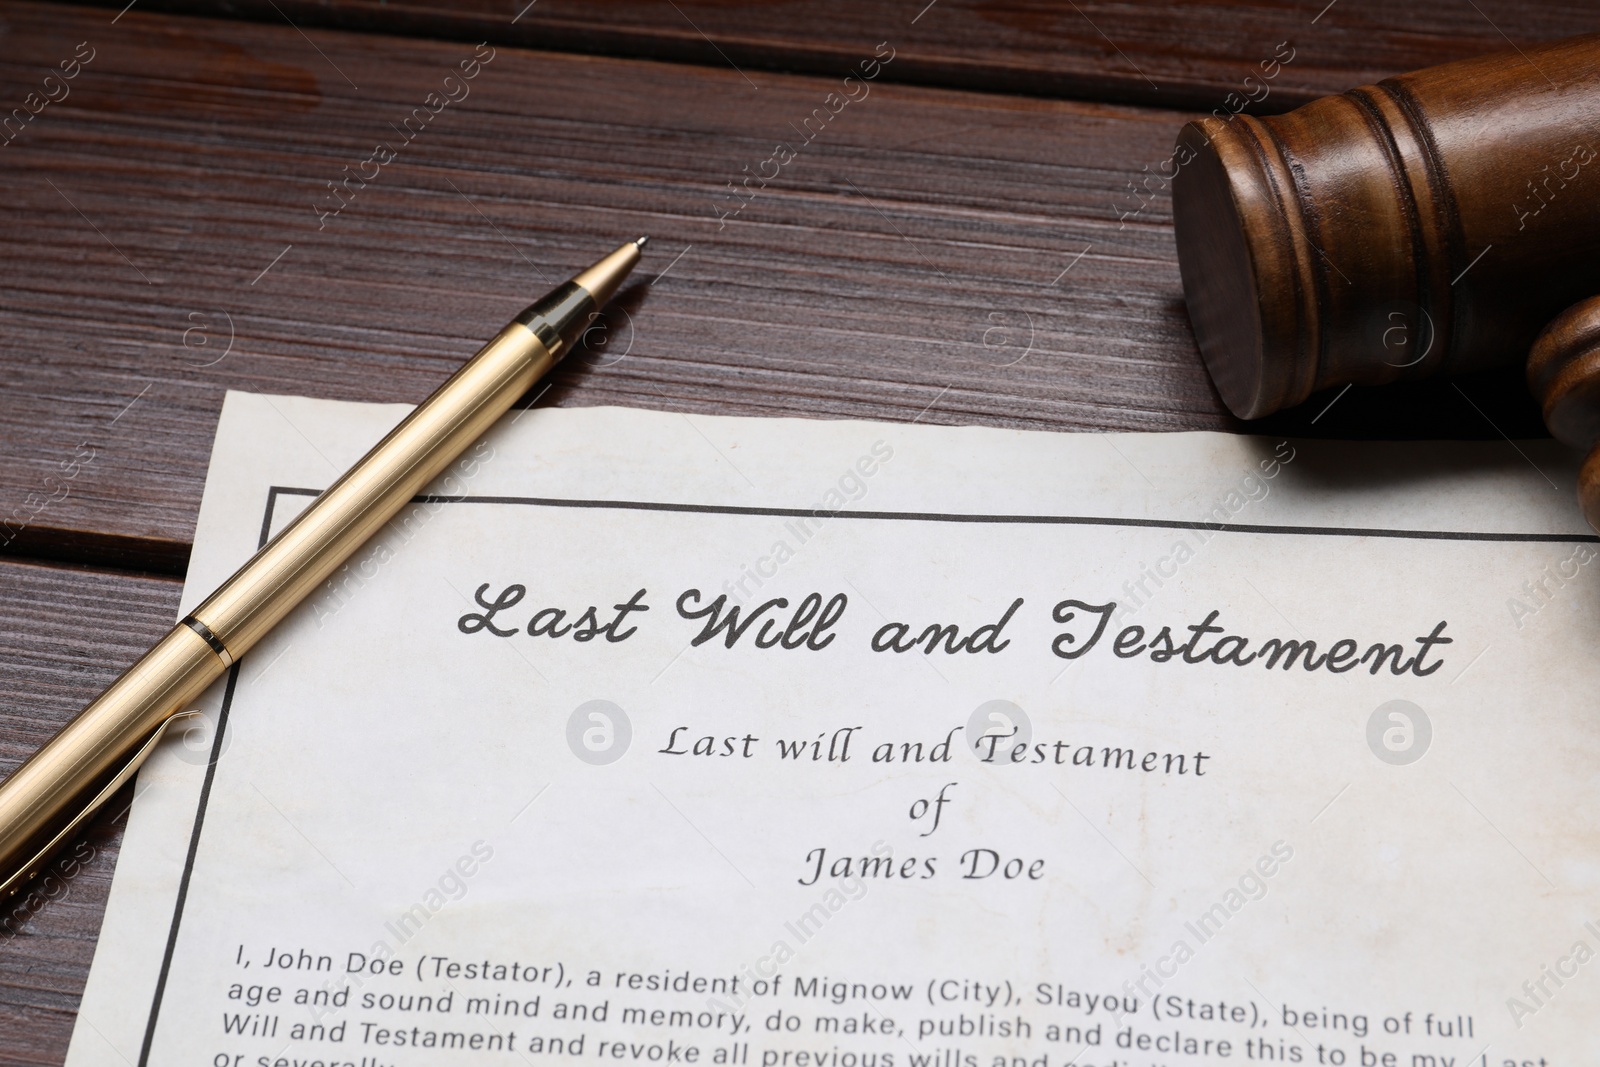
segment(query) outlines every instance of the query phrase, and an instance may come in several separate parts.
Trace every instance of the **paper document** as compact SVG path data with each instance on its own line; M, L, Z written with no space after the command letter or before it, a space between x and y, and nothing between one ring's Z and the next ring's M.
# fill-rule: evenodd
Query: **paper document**
M548 1064L721 1067L1158 1067L1245 1062L1415 1067L1550 1067L1600 1063L1600 586L1597 545L1572 502L1573 460L1552 443L1349 444L1200 434L1073 435L858 422L727 418L599 408L514 412L216 685L142 773L69 1061L74 1067ZM232 393L221 415L182 610L189 610L404 415L406 408Z

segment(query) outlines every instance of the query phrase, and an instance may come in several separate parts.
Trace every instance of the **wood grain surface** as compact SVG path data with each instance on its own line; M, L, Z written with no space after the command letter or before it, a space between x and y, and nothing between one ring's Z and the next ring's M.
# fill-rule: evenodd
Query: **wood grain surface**
M888 79L937 86L1212 110L1286 40L1298 55L1253 110L1277 111L1386 76L1463 57L1596 30L1593 6L1585 0L1473 0L1185 0L1129 3L1125 0L896 0L741 2L734 0L537 0L236 0L223 6L202 0L162 0L139 8L215 14L218 8L263 21L510 44L522 47L665 59L713 67L842 75L878 42L888 41L901 53ZM118 10L127 0L99 0Z
M15 550L48 553L73 536L83 557L180 572L194 521L216 415L225 388L367 400L418 400L533 296L629 234L651 233L652 251L593 352L568 362L543 403L636 405L699 412L900 419L1061 429L1233 429L1203 370L1183 310L1166 191L1134 192L1131 183L1168 156L1183 113L867 82L835 115L842 79L764 75L759 91L734 70L498 49L459 103L447 105L407 142L397 130L474 48L463 44L128 12L113 21L103 9L7 3L0 98L20 101L85 41L93 52L65 99L46 108L0 151L9 194L0 208L0 327L7 339L7 371L0 383L0 532ZM1316 430L1394 436L1493 436L1497 431L1450 392L1381 398L1382 419L1347 397ZM1516 389L1491 389L1493 422L1510 433L1538 426L1532 404ZM361 188L359 174L381 141L397 156ZM777 176L737 193L729 183L763 172ZM338 215L332 183L348 180L352 194ZM794 158L768 164L781 142Z
M174 580L101 573L42 564L0 562L0 775L6 775L171 626L176 614L180 584ZM132 788L119 795L35 885L0 912L0 1065L59 1063L63 1060L103 914L125 815Z

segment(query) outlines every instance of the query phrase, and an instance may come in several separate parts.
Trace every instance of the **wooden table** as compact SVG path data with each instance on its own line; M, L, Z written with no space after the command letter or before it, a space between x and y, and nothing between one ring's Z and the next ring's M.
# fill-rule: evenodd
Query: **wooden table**
M228 4L117 2L103 6L0 2L0 247L0 774L7 773L173 621L220 401L226 388L415 403L525 301L627 236L651 234L650 255L583 357L571 359L535 404L623 404L690 412L867 418L1073 430L1237 429L1208 383L1183 313L1167 192L1156 175L1186 114L1238 107L1271 112L1409 68L1594 29L1591 0L1066 0L1060 4L998 0L790 0L758 6L709 0L236 0ZM0 922L0 1065L61 1063L92 955L128 803L125 795L84 835L75 872L14 904ZM1438 386L1316 397L1261 432L1380 437L1540 435L1537 415L1514 377L1463 382L1474 405ZM469 82L444 82L473 56L487 57ZM381 141L395 158L370 163Z

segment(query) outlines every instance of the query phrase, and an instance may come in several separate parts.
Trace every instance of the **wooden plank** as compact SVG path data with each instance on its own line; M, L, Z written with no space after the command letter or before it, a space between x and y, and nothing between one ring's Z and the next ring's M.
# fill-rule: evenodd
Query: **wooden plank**
M230 11L272 22L517 45L524 47L661 59L746 70L843 74L884 41L898 52L886 78L920 84L1209 110L1218 107L1288 41L1295 55L1255 110L1279 110L1393 74L1472 55L1595 30L1592 5L1582 0L1478 0L1474 5L1453 0L1207 0L1131 4L1123 0L1079 0L1075 3L1020 3L990 0L871 0L846 4L814 0L748 5L717 0L618 0L598 5L588 0L247 0L237 0ZM210 13L216 6L201 0L165 0L140 7ZM120 10L124 0L100 0Z
M196 512L217 411L226 387L364 400L419 400L529 299L628 235L652 234L651 254L592 352L570 359L541 403L634 405L694 412L899 419L1060 429L1234 429L1205 377L1183 311L1166 194L1135 196L1129 184L1168 157L1182 113L875 84L862 100L837 106L842 79L763 75L759 91L731 70L500 49L466 89L408 140L401 126L473 51L472 46L143 13L8 2L0 100L22 101L85 42L94 53L61 102L49 105L0 150L9 194L0 205L0 322L8 352L0 395L0 536L13 550L56 551L64 537L152 568L181 568ZM1312 430L1386 436L1492 436L1538 426L1515 386L1484 391L1491 427L1452 390L1386 395L1374 407L1352 394ZM1325 397L1268 429L1309 425ZM397 158L365 166L381 141ZM781 142L794 158L769 163Z
M172 580L0 561L0 778L8 774L163 633L175 619L180 585ZM0 1065L58 1064L64 1057L103 915L132 787L118 796L32 887L0 911Z

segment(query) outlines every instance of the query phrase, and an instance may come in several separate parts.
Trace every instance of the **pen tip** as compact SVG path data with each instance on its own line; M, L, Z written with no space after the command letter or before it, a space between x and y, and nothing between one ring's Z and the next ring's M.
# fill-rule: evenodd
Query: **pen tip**
M640 236L634 240L634 243L641 252L645 247L649 240L649 236Z

